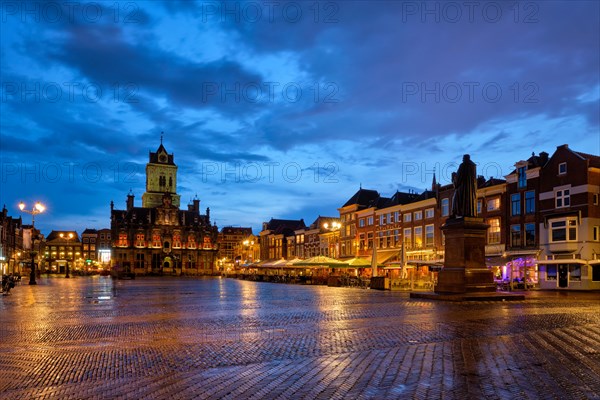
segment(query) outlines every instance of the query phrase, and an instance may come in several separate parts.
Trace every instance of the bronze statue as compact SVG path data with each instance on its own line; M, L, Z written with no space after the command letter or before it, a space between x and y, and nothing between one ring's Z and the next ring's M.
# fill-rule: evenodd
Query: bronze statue
M458 218L461 217L477 217L476 200L476 190L477 186L476 181L476 165L470 159L470 155L466 154L463 157L463 161L459 167L457 173L452 173L452 179L455 190L452 206L452 217Z

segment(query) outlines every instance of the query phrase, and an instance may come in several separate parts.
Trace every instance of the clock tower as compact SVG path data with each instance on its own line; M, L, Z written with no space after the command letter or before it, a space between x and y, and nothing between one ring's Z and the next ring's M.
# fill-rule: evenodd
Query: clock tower
M146 166L146 191L142 196L142 208L154 208L163 205L163 196L169 193L173 206L179 208L180 204L180 195L176 194L177 171L177 167L174 162L173 154L168 153L162 143L162 135L161 142L156 152L149 152L149 161Z

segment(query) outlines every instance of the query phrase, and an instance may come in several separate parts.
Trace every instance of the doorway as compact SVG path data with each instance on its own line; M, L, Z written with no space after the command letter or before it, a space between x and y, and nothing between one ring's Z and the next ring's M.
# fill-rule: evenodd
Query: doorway
M559 264L558 267L558 286L561 288L567 288L568 286L568 274L569 268L568 270L568 265L563 264Z

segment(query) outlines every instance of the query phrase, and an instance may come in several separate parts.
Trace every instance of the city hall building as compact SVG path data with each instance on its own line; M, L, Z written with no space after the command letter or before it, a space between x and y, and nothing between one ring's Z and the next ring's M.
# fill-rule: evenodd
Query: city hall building
M206 214L200 214L200 200L194 199L185 210L180 209L180 196L177 192L177 169L173 155L168 153L162 143L155 152L149 152L149 161L146 166L146 190L142 197L142 207L134 206L134 195L131 191L127 196L126 209L122 210L115 209L111 201L112 270L118 273L134 273L138 275L212 275L216 270L218 228L210 223L210 209L206 208Z

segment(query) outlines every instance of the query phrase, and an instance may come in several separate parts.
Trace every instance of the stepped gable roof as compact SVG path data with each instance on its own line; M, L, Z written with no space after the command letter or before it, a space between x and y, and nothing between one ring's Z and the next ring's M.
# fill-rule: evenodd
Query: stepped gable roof
M65 241L66 239L60 237L60 234L67 235L71 233L74 235L72 239L69 239L70 242L75 242L75 243L79 242L79 236L77 232L68 230L64 231L56 231L52 230L48 236L47 235L46 241L58 240L62 240Z
M344 207L356 204L361 205L359 206L369 207L371 203L375 200L380 196L378 192L374 190L364 189L360 188L343 206Z
M414 202L419 201L425 200L436 197L436 193L433 191L429 190L425 190L425 191L418 195L414 201Z
M589 160L589 166L594 167L600 168L600 156L590 154L576 151L573 151L574 153L583 158L587 160Z
M485 181L482 185L478 185L479 188L485 188L503 184L505 184L507 180L490 177L489 179Z
M246 227L234 227L229 226L221 228L221 232L223 234L232 234L245 235L247 236L252 235L252 228Z
M336 222L340 221L338 217L333 217L321 216L319 215L308 228L311 229L320 228L322 227L324 223L329 223Z
M275 234L286 234L293 231L301 229L306 228L306 226L303 219L298 220L272 219L266 224L266 229L270 231Z

